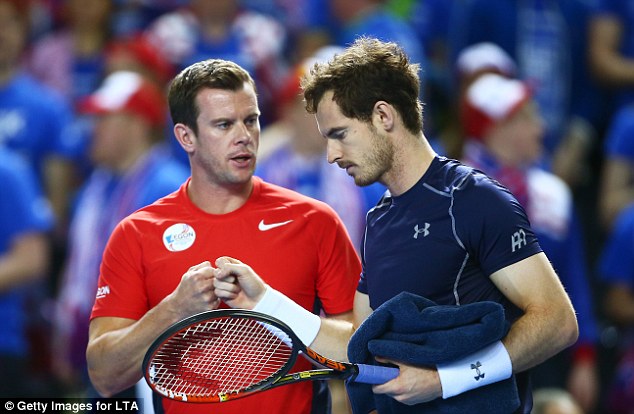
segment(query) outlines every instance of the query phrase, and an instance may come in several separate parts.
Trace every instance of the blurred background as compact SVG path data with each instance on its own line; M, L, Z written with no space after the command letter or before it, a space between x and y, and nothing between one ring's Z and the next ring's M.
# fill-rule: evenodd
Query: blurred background
M510 188L523 204L578 313L581 331L579 343L535 369L533 380L542 413L547 402L565 404L570 413L632 413L634 397L634 0L0 0L0 211L0 388L0 397L80 397L94 395L85 367L88 319L95 295L101 254L113 226L127 214L175 190L187 178L188 159L173 137L164 94L171 78L190 63L209 58L231 59L250 71L257 83L262 127L257 176L330 203L343 219L357 245L367 210L377 202L383 190L380 186L358 189L344 172L326 163L325 146L312 117L303 112L299 80L311 62L327 59L362 34L397 42L420 67L425 134L440 155L458 159L482 169ZM523 123L514 118L525 103L531 104Z

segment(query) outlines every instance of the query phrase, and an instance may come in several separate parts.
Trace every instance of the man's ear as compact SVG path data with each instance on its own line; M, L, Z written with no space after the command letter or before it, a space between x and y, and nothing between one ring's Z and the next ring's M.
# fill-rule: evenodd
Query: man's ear
M394 127L396 113L393 106L388 103L384 101L377 101L374 106L373 113L373 122L377 128L380 128L387 132L391 131Z
M181 123L177 123L174 127L174 134L177 140L181 146L188 154L193 152L195 144L196 138L195 134L191 128Z

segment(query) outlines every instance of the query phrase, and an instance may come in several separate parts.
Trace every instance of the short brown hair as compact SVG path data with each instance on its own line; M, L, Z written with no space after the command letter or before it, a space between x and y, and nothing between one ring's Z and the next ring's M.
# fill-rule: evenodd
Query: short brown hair
M310 113L316 113L318 105L326 92L332 90L334 94L333 98L345 116L367 122L371 121L371 115L376 102L382 100L394 106L399 113L405 126L411 133L418 134L422 129L422 104L419 98L420 88L419 65L410 63L406 53L396 44L362 36L350 46L327 63L316 63L302 80L306 110Z
M170 85L168 95L170 113L174 123L181 123L188 126L197 134L197 119L200 112L195 100L200 90L206 88L219 89L235 91L241 90L247 82L257 91L255 82L249 73L235 62L219 59L209 59L195 63L181 71L173 80Z

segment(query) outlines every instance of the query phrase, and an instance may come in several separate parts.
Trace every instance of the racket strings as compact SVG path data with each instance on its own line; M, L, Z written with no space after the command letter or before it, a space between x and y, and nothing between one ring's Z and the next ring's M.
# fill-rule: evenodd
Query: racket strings
M178 332L165 342L155 353L151 363L150 377L156 385L172 392L200 396L213 396L246 390L272 377L285 367L292 355L292 340L282 331L268 324L251 319L234 317L209 320Z
M225 340L215 345L215 353L204 353L201 359L184 359L183 363L187 362L186 368L192 369L205 378L215 374L214 380L225 385L225 389L240 389L245 388L244 384L252 384L253 378L258 378L257 372L252 370L258 367L257 350L252 343L244 343L242 339L247 337L249 327L245 319L236 324L231 329L226 331L228 333ZM201 349L208 349L214 345L212 339L207 339L199 344ZM240 355L234 355L236 346L239 346ZM263 355L267 355L269 349L261 348Z

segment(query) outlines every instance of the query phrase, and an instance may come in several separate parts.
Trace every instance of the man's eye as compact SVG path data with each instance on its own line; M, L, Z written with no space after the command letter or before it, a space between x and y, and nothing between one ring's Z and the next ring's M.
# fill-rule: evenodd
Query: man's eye
M343 131L338 131L332 134L331 137L331 138L335 139L340 140L344 139L346 136L346 132L342 130Z

